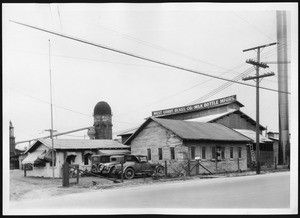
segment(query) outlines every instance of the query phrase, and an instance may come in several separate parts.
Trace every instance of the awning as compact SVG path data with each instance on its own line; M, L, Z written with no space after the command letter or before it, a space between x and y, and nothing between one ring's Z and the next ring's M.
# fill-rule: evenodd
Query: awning
M76 152L67 152L67 156L71 156L72 155L77 156Z
M93 155L95 153L91 151L84 151L84 155L90 154Z
M49 150L48 151L44 153L39 156L38 155L38 159L48 162L52 162L52 152L53 151ZM54 156L55 158L55 155Z
M33 152L28 154L28 155L22 162L22 164L26 164L29 163L33 164L36 159L38 159L39 156L45 152L45 150L37 150Z
M128 150L99 150L99 154L102 155L111 155L126 154L130 154L130 151Z

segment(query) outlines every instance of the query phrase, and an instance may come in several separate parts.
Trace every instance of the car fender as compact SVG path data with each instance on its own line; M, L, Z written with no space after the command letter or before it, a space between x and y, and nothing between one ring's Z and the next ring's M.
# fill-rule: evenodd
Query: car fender
M127 166L123 168L123 174L126 170L126 169L130 168L134 170L135 173L135 169L131 166Z

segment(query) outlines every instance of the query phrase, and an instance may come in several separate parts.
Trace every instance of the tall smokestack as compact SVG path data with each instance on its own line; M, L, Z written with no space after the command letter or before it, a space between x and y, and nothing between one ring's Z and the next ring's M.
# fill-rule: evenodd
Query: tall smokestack
M283 92L278 92L279 114L279 156L278 160L279 164L289 164L290 158L290 153L289 130L289 123L288 100L288 79L287 56L287 32L286 15L286 11L276 11L277 23L277 41L279 44L277 45L278 79L278 90Z

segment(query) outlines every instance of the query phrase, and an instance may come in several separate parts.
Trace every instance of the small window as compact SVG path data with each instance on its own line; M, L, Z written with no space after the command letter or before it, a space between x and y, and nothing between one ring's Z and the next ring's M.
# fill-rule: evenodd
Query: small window
M225 147L221 147L221 158L224 159L225 159Z
M151 148L147 149L147 152L148 160L151 160L151 149L149 149Z
M195 147L191 147L191 159L195 159Z
M88 155L84 155L84 165L88 165L89 163L89 155L87 154Z
M241 152L242 148L240 147L238 147L238 158L241 158Z
M216 148L214 147L212 147L212 159L215 159L216 157Z
M206 147L202 147L202 159L206 159Z
M230 158L233 158L233 147L230 147Z
M162 160L162 148L158 148L158 156L159 160Z
M170 151L171 159L175 159L175 151L174 147L170 147Z

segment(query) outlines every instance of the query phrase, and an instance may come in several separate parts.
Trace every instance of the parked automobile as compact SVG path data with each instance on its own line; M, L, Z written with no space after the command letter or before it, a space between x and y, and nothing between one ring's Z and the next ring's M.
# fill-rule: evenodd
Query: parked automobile
M134 178L134 176L139 175L146 175L150 176L155 173L156 174L163 174L164 172L164 167L158 163L154 163L148 160L147 156L141 155L125 155L124 157L123 170L122 172L122 166L120 163L113 166L111 170L113 174L119 175L123 174L125 178L130 179Z
M101 168L102 164L110 162L110 157L114 155L120 155L129 154L130 152L131 151L125 152L123 151L119 153L109 154L102 154L92 155L91 158L92 165L91 168L91 172L94 173L99 173L99 169Z
M108 175L112 176L113 175L112 170L113 170L115 165L118 164L120 164L122 161L124 164L124 155L115 155L110 157L110 161L106 163L101 164L101 166L99 168L98 172L104 175Z

